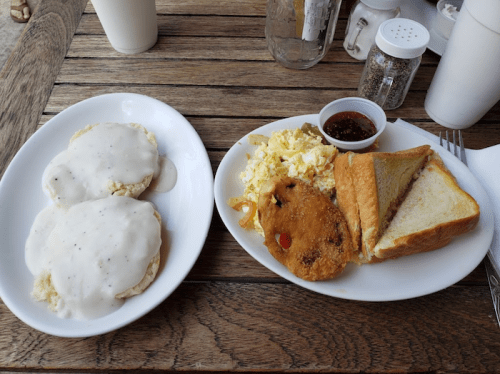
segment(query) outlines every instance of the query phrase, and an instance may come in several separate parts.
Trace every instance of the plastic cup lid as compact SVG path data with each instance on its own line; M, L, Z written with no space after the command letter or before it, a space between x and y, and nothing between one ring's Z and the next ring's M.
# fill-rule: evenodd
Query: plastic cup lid
M496 0L483 0L479 1L475 0L465 0L464 4L467 9L470 13L475 19L486 27L490 29L495 32L500 34L500 1Z
M420 56L425 52L428 43L430 39L430 35L428 31L424 26L417 22L409 19L401 18L394 18L386 21L381 24L376 35L375 41L378 47L384 52L394 57L406 59L410 59Z
M394 9L400 6L401 0L360 0L361 2L370 7L374 9L381 10L387 10Z

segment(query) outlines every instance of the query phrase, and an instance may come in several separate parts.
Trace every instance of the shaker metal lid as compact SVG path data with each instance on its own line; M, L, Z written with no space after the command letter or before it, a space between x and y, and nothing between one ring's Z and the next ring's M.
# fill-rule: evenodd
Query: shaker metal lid
M417 22L409 19L401 18L394 18L383 22L379 27L375 39L377 46L384 52L390 55L398 58L409 59L417 57L424 53L430 39L430 35L428 31L424 26Z
M400 6L401 0L360 0L361 2L370 7L374 9L381 10L387 10L394 9Z

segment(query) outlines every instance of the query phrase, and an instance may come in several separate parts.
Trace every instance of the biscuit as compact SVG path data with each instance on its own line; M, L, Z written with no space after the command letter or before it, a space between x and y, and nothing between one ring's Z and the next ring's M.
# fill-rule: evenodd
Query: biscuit
M38 301L44 301L48 303L51 310L56 312L61 298L57 292L52 281L52 275L49 270L44 270L35 278L34 288L31 295ZM126 290L115 295L115 299L125 299L140 294L152 283L158 273L161 257L159 249L150 261L144 276L138 284ZM153 213L161 227L161 216L155 209Z
M154 133L148 131L141 125L132 123L128 124L104 123L87 126L76 132L71 138L67 149L56 156L46 168L43 179L43 188L55 203L67 207L83 201L101 198L111 195L124 196L137 198L150 184L159 167L157 144Z

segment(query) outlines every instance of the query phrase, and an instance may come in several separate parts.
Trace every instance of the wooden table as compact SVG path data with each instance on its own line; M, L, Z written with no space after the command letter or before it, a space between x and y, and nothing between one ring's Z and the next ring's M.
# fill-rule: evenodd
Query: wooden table
M285 281L252 259L231 236L215 210L207 241L192 271L176 291L156 309L130 325L105 335L82 339L63 339L41 333L23 324L0 302L0 371L42 372L175 371L248 372L420 372L487 373L500 372L500 329L496 322L483 264L457 284L431 295L403 301L377 303L345 300L317 294ZM36 129L65 108L84 99L105 93L130 92L145 94L169 104L185 116L199 133L209 153L214 173L229 147L249 131L281 118L318 112L323 105L337 98L355 95L363 64L350 58L341 46L349 8L343 4L333 47L322 62L307 71L288 70L277 64L267 50L264 36L265 0L193 0L179 1L157 0L160 39L154 49L139 55L129 56L117 53L109 45L91 4L84 0L41 0L18 45L2 70L0 78L0 176L20 147ZM389 121L402 118L435 134L444 129L429 119L423 107L425 95L440 57L427 51L403 107L387 113ZM478 124L464 132L467 147L478 149L500 143L500 105L496 105Z

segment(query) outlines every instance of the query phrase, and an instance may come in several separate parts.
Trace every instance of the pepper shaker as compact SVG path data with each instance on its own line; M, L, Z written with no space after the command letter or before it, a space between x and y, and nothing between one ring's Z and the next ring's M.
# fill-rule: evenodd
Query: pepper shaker
M376 34L380 25L386 20L399 17L400 13L399 5L401 0L357 0L353 6L347 23L345 39L343 44L344 48L351 57L360 60L366 60L369 51L375 40Z
M358 88L358 96L374 101L384 109L389 110L395 109L402 105L411 84L420 64L422 56L430 39L430 35L427 29L419 23L409 19L398 18L388 20L381 24L376 35L375 41L368 55Z

